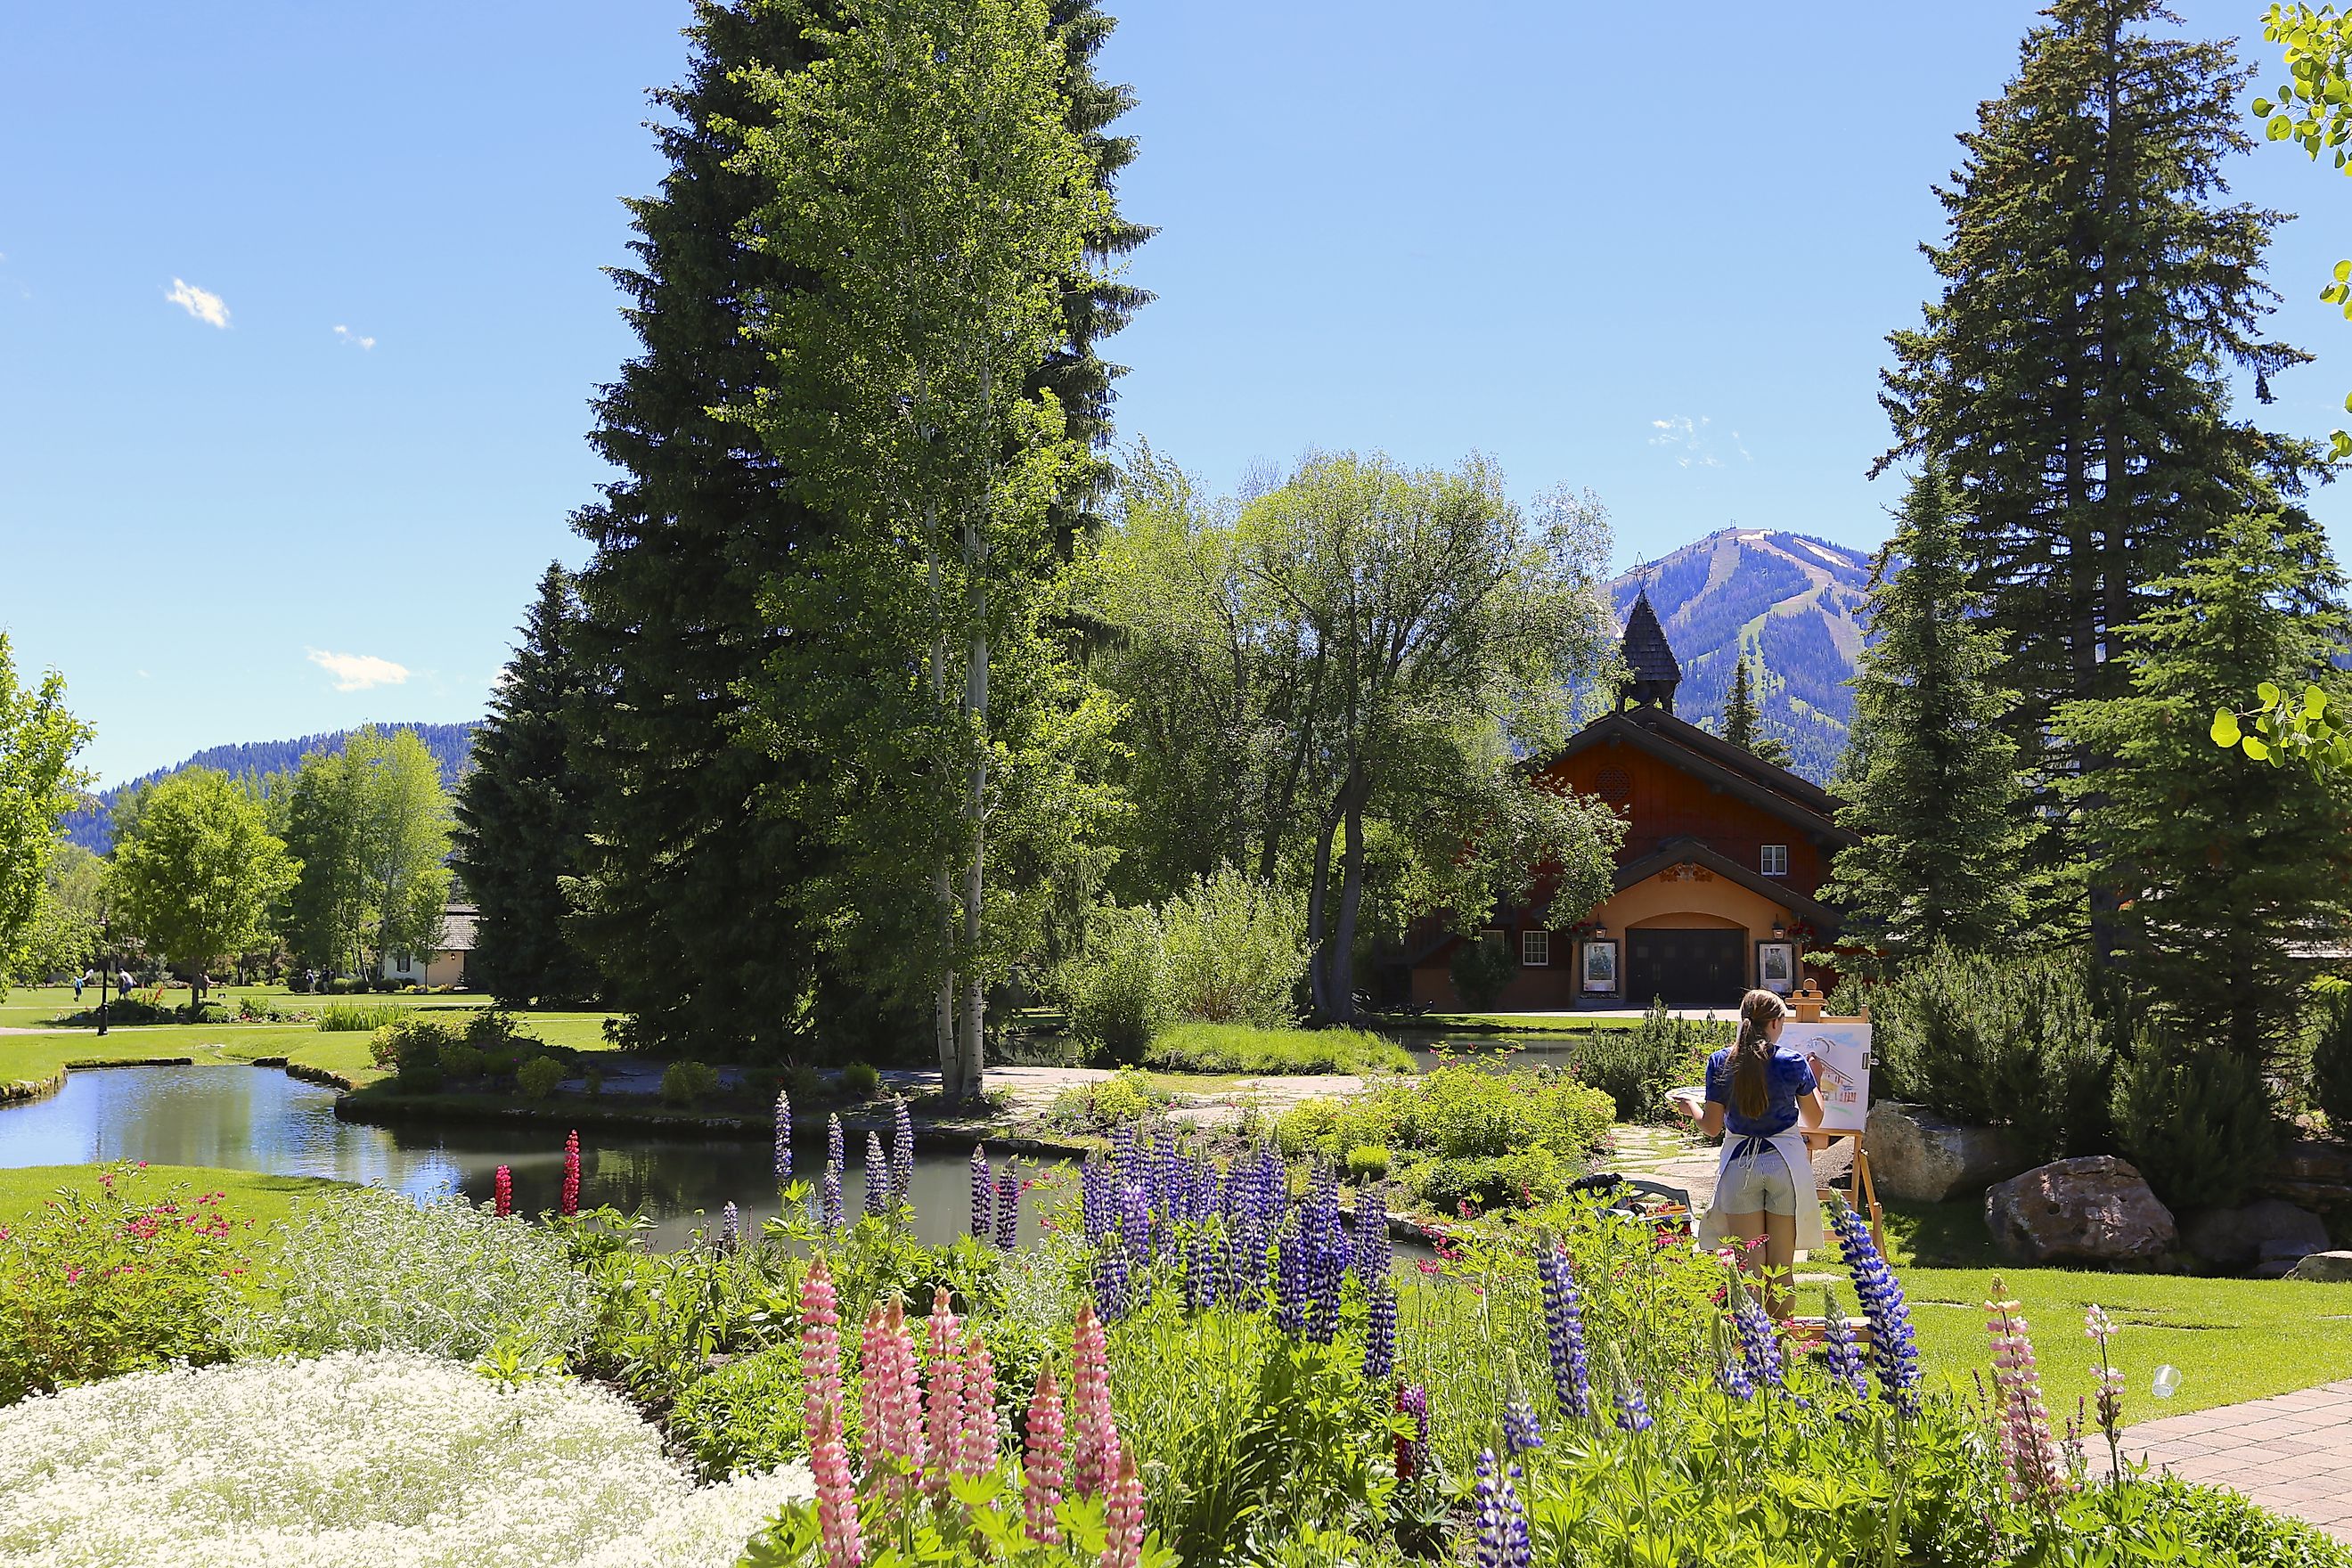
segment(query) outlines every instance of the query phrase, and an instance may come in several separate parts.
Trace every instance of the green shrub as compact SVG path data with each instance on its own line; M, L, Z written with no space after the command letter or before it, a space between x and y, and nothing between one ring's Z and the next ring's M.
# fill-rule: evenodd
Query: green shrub
M1160 905L1158 921L1162 948L1163 1004L1170 1018L1206 1024L1245 1025L1276 1030L1293 1024L1298 1016L1295 995L1308 963L1302 937L1306 923L1303 896L1260 882L1226 866Z
M538 1041L520 1029L512 1015L499 1008L474 1015L467 1020L463 1032L466 1044L487 1054L506 1051L518 1052Z
M1414 1060L1403 1047L1382 1037L1359 1028L1271 1029L1251 1026L1186 1023L1169 1026L1151 1042L1143 1058L1146 1066L1171 1070L1216 1073L1286 1074L1411 1072Z
M2328 1119L2329 1127L2338 1137L2352 1140L2352 990L2341 991L2323 999L2313 1041L2309 1081L2311 1100Z
M694 1459L705 1481L716 1481L739 1473L775 1468L804 1457L806 1450L798 1346L782 1343L743 1356L689 1384L672 1408L667 1427L669 1439Z
M444 1072L441 1052L457 1044L456 1035L447 1026L404 1010L394 1009L394 1018L378 1029L371 1045L371 1056L378 1067L394 1071L402 1089L411 1092L430 1093L439 1089Z
M1076 1085L1059 1091L1045 1114L1048 1124L1063 1131L1105 1133L1124 1122L1156 1120L1173 1103L1174 1097L1133 1069L1122 1069L1108 1079Z
M137 1167L119 1163L99 1172L90 1184L68 1190L0 1235L0 1406L29 1395L179 1362L201 1364L226 1359L231 1350L223 1322L235 1289L229 1282L239 1265L238 1231L215 1194L192 1194L183 1184L166 1188Z
M1459 942L1449 963L1449 974L1458 998L1472 1011L1483 1011L1492 1006L1518 973L1519 963L1500 934L1475 933Z
M1312 1100L1282 1115L1276 1128L1285 1155L1340 1162L1350 1149L1377 1144L1388 1149L1394 1173L1434 1206L1451 1209L1465 1199L1479 1204L1538 1202L1559 1194L1567 1181L1583 1173L1612 1125L1614 1105L1607 1094L1549 1069L1498 1075L1454 1063L1420 1079L1390 1083L1353 1100Z
M1083 951L1064 961L1054 972L1053 987L1066 1007L1069 1031L1095 1058L1124 1065L1139 1062L1154 1037L1169 1020L1163 937L1157 914L1150 909L1105 908L1095 912Z
M2278 1127L2261 1067L2223 1049L2169 1046L2144 1037L2120 1074L2115 1112L2123 1152L2171 1208L2236 1205L2243 1201L2278 1152Z
M330 1003L323 1007L318 1017L317 1028L324 1032L368 1032L380 1030L410 1016L412 1010L394 1005L360 1005Z
M783 1087L794 1105L814 1104L827 1095L829 1087L822 1072L810 1065L794 1065L784 1075Z
M672 1063L665 1071L660 1087L660 1096L666 1103L682 1107L698 1103L716 1094L719 1088L718 1071L707 1064L690 1059Z
M474 1079L484 1076L487 1065L486 1053L470 1046L457 1043L452 1043L440 1047L439 1065L447 1077L459 1079Z
M1363 1144L1349 1149L1345 1160L1345 1170L1350 1181L1356 1184L1384 1179L1389 1172L1391 1162L1390 1152L1386 1146L1379 1144Z
M845 1094L859 1100L870 1099L879 1092L881 1082L880 1072L870 1063L859 1061L850 1063L841 1069L838 1079L839 1087Z
M549 1099L565 1076L564 1066L558 1058L541 1054L522 1062L515 1070L518 1091L529 1100L538 1101Z
M1677 1019L1662 1003L1654 1003L1635 1029L1589 1028L1570 1055L1576 1078L1611 1095L1619 1121L1656 1122L1671 1117L1664 1098L1668 1089L1701 1081L1707 1054L1732 1040L1732 1025Z

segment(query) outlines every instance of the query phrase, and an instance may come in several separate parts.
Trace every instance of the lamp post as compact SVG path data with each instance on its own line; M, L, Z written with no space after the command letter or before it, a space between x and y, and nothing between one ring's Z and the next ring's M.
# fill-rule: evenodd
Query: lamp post
M101 915L100 996L97 1016L97 1035L103 1037L109 1031L107 993L110 958L110 918Z

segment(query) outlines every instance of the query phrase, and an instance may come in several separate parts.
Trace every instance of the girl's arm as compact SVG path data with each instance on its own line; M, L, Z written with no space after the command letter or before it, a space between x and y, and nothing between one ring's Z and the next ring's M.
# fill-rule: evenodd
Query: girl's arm
M1802 1129L1811 1130L1818 1128L1823 1116L1823 1110L1818 1091L1814 1090L1800 1096L1797 1102L1800 1114L1800 1124Z
M1723 1131L1726 1107L1720 1102L1710 1100L1706 1102L1695 1123L1696 1130L1704 1136L1714 1137L1720 1136Z

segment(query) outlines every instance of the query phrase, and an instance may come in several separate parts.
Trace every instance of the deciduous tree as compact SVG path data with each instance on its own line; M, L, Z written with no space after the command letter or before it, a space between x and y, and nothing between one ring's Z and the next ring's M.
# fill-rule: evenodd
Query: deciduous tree
M201 1007L207 970L222 959L264 941L270 907L291 884L298 869L281 841L268 832L264 810L253 795L220 771L192 767L160 781L149 794L134 834L116 846L108 879L110 907L153 951L188 974L195 1005Z
M73 803L72 788L84 781L72 768L72 759L92 732L65 709L63 677L50 670L35 689L18 682L6 635L0 632L0 983L21 963L57 837L58 822Z

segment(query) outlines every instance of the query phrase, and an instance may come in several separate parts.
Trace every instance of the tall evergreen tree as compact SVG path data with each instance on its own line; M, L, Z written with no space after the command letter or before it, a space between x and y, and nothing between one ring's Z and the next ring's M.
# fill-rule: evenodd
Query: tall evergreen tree
M2073 742L2115 760L2097 778L2082 781L2086 836L2105 853L2095 873L2121 891L2116 956L2125 975L2173 1039L2223 1047L2246 1062L2266 1062L2294 1036L2307 975L2297 944L2334 940L2352 905L2352 780L2334 772L2251 767L2210 742L2210 715L2256 680L2343 690L2333 659L2346 647L2340 577L2320 530L2300 510L2286 507L2227 524L2207 553L2154 585L2153 605L2136 626L2129 691L2118 697L2071 704L2058 712L2059 731Z
M2000 657L1996 633L1984 622L1963 561L1966 523L1941 473L1930 464L1914 476L1896 515L1898 528L1880 557L1868 615L1872 638L1858 660L1851 766L1839 782L1847 800L1838 820L1862 835L1861 842L1841 852L1822 896L1844 909L1846 936L1872 954L1853 965L1866 972L1893 968L1940 943L1969 952L2000 948L2019 933L2031 913L2021 867L2038 825L2021 805L2015 743L1999 728L2014 698L1990 683Z
M1880 467L1904 457L1931 457L1944 468L1960 500L1961 557L2000 647L1995 679L2019 698L2003 726L2019 747L2036 807L2054 809L2061 781L2099 767L2102 758L2049 736L2058 705L2121 695L2134 666L2123 644L2149 606L2153 585L2179 573L2210 540L2271 494L2299 494L2317 450L2231 418L2228 376L2248 371L2265 400L2269 375L2309 357L2262 333L2273 295L2258 276L2262 253L2281 215L2224 200L2223 160L2246 146L2239 96L2248 79L2227 44L2154 36L2148 24L2171 20L2158 0L2057 0L2023 41L2017 75L1961 139L1966 159L1940 196L1950 217L1944 240L1927 251L1945 287L1918 330L1895 332L1883 397L1898 436ZM2051 835L2052 853L2088 854L2073 835ZM2095 921L2112 900L2094 882Z
M590 998L597 994L597 975L563 931L569 909L562 882L577 875L590 830L584 789L567 762L565 714L584 702L588 688L566 639L578 613L571 575L558 563L550 564L484 725L475 734L470 765L457 789L453 862L478 910L472 961L472 978L503 1002Z
M1757 733L1757 716L1751 689L1748 660L1744 654L1738 660L1733 681L1725 710L1724 738L1732 744L1746 750L1753 750Z
M807 285L787 259L755 248L745 235L765 187L736 163L750 129L772 122L773 110L751 84L758 67L788 73L809 63L803 18L830 19L833 7L779 0L699 0L685 81L654 96L672 119L656 132L670 168L658 195L632 202L636 266L618 270L644 350L599 398L594 442L623 475L573 521L595 552L582 576L578 646L591 682L572 723L572 757L589 786L594 826L573 931L641 1044L659 1049L728 1040L772 1053L805 1038L814 994L834 1031L880 1021L869 995L838 996L795 890L824 868L824 852L788 811L778 810L822 760L772 752L743 735L740 683L795 636L762 613L761 589L832 537L831 521L802 501L783 464L761 449L749 426L711 412L751 405L772 380L764 347L746 334L751 301ZM1113 280L1090 279L1061 293L1065 329L1036 380L1055 394L1071 436L1091 448L1105 442L1115 369L1096 357L1096 341L1118 329L1144 296ZM1091 62L1111 25L1090 0L1058 0L1066 121L1083 139L1097 184L1106 191L1135 150L1107 129L1130 100L1094 79ZM1122 255L1147 234L1108 212L1088 240L1098 258ZM1085 508L1056 508L1066 533L1090 525Z

